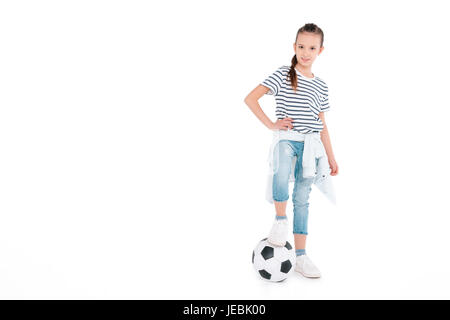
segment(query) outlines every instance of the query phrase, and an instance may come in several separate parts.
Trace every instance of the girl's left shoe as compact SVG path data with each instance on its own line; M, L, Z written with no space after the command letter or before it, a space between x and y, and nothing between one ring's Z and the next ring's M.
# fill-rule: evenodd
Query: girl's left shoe
M313 263L307 255L301 255L296 257L296 264L295 271L298 272L304 276L310 278L320 278L321 274L319 270Z

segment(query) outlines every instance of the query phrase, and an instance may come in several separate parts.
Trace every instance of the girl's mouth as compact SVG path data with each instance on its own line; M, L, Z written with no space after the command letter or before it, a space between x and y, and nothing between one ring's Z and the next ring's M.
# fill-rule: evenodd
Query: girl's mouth
M301 58L303 62L307 62L311 59L307 59Z

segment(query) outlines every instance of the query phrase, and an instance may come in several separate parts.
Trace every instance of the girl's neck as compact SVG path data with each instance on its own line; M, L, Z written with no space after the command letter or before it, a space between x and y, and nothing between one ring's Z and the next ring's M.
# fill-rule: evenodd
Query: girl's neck
M299 64L298 63L295 67L301 74L307 77L312 78L314 77L314 75L311 70L311 67L307 67L307 68L304 67Z

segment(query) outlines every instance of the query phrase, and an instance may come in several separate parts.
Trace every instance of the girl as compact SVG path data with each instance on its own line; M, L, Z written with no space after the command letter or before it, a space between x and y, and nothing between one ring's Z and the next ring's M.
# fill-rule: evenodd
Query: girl
M312 65L315 60L323 51L324 34L318 26L310 22L299 29L293 46L295 54L291 61L291 66L283 65L248 94L244 101L263 124L274 132L276 138L272 144L270 156L271 170L270 195L275 206L276 217L267 240L274 245L285 246L288 230L288 221L286 215L289 182L295 177L295 183L292 196L293 206L293 229L296 252L297 256L295 270L307 277L317 278L321 276L319 270L305 253L309 204L308 200L312 184L317 183L319 174L323 182L329 180L329 175L334 176L338 174L338 167L332 149L324 114L330 107L328 101L328 86L323 80L311 72ZM276 122L272 122L261 109L258 100L265 94L274 95L276 100ZM319 159L326 163L326 170L319 172L322 167L319 163Z

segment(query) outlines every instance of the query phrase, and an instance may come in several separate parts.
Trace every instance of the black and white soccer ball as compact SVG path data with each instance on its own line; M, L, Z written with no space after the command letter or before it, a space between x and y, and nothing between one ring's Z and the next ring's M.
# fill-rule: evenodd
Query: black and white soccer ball
M294 268L296 260L294 249L287 240L285 246L281 247L274 246L267 241L267 237L259 242L253 251L252 258L252 262L255 269L262 278L269 281L278 282L285 280Z

